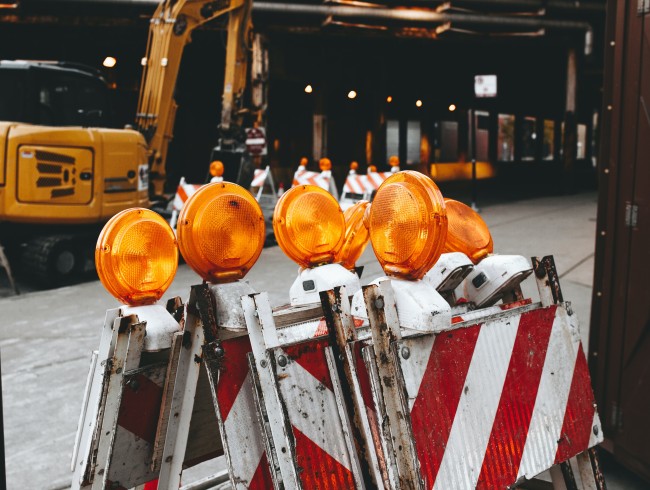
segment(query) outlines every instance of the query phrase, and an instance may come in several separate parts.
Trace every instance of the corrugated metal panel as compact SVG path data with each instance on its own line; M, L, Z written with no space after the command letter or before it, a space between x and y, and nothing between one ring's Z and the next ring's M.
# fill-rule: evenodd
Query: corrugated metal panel
M595 408L586 364L573 321L564 308L550 307L513 315L470 327L442 333L432 343L430 335L406 339L399 344L408 350L409 356L401 360L411 412L411 419L422 476L426 488L505 488L524 476L531 477L583 451L602 440L602 432Z
M326 341L311 341L275 350L276 366L279 389L292 427L295 440L296 463L301 469L299 475L303 488L337 489L342 488L354 488L355 484L352 471L352 462L343 436L344 432L325 354Z

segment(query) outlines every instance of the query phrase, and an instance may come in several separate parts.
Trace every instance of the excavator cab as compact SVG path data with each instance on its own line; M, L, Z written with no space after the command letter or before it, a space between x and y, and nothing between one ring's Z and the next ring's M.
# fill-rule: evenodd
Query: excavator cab
M114 119L110 107L110 91L100 72L90 67L75 63L31 61L2 61L0 65L0 120L47 126L61 127L70 126L115 128Z

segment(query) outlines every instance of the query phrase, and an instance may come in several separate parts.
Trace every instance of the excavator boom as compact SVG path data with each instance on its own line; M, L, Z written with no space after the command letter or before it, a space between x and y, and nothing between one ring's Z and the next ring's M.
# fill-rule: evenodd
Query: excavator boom
M224 134L230 134L233 125L237 125L246 82L247 54L247 43L251 27L251 0L163 0L151 20L146 56L142 59L143 73L136 119L136 127L146 137L149 147L151 190L153 197L163 195L166 178L166 160L169 143L172 137L176 106L173 95L184 47L191 41L191 34L194 29L220 16L228 14L229 18L227 23L228 35L225 70L221 129Z

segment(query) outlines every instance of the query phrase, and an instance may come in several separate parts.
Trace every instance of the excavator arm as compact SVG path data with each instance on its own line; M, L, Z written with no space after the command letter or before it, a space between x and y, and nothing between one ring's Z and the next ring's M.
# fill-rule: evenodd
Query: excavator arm
M137 128L146 138L149 146L150 174L151 181L150 190L153 197L163 195L166 176L166 160L169 143L172 137L176 108L173 95L184 47L191 41L191 34L194 29L222 15L229 14L221 129L222 134L226 136L232 133L233 126L240 125L241 111L246 80L248 48L247 43L251 27L251 12L252 0L163 0L151 19L146 56L142 59L143 71L136 121Z

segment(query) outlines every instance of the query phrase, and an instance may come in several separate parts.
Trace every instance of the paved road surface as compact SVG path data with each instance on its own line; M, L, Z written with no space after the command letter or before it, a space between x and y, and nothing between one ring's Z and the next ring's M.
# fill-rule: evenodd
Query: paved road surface
M116 301L106 293L98 281L49 291L34 292L0 299L0 346L4 403L6 460L8 489L58 489L68 487L71 477L69 466L90 352L97 347L105 310L117 306ZM492 232L497 253L519 253L525 256L554 254L560 275L565 299L571 300L583 326L583 336L586 340L591 295L596 211L596 193L586 193L572 196L545 198L487 206L481 212ZM260 259L247 278L257 291L269 290L273 304L287 303L289 288L299 268L285 257L277 246L264 250ZM198 278L186 265L182 265L168 295L177 295L186 299L190 285L199 282ZM362 283L366 283L380 275L381 270L369 247L358 265L365 265ZM536 298L535 282L530 278L523 291Z

